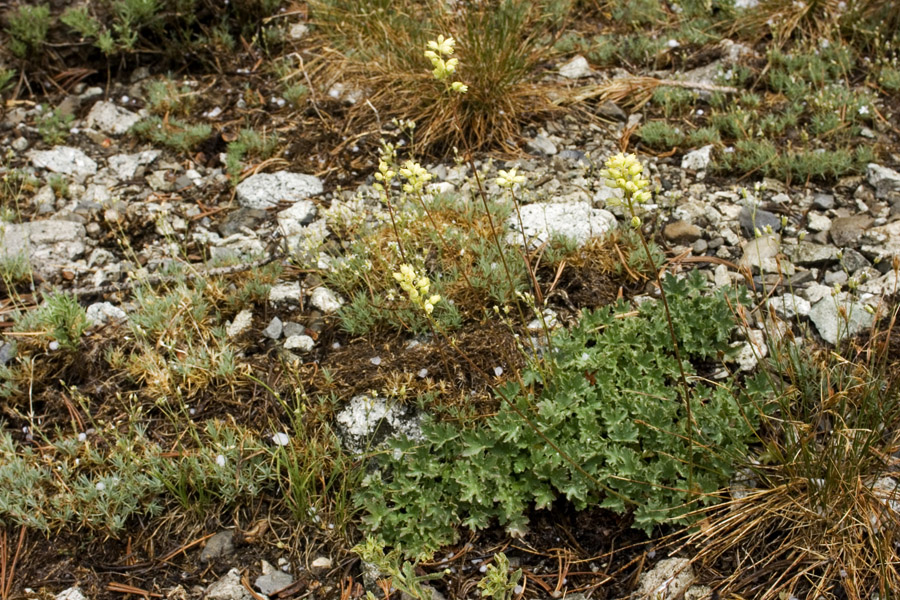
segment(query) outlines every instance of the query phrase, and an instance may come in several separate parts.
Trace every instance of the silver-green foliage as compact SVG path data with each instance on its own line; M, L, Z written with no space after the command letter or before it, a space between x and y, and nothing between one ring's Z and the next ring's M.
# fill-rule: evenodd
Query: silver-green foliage
M630 309L623 304L586 313L577 326L554 336L551 364L522 373L524 385L543 383L540 393L510 383L499 392L514 403L518 412L504 402L497 415L466 429L451 423L430 422L424 428L425 442L399 438L367 479L356 500L368 513L364 519L370 533L411 555L433 550L454 540L458 526L480 529L496 522L514 532L526 529L530 507L545 508L564 496L579 509L598 504L619 513L634 512L634 526L649 532L655 524L685 521L687 512L715 501L714 492L726 483L753 436L767 386L755 379L742 388L729 381L710 385L698 376L696 364L715 362L726 349L736 324L732 309L744 296L732 291L707 292L704 278L697 273L680 281L670 276L665 283L677 339L690 388L694 426L689 434L685 405L679 393L680 375L663 307L659 302L643 303L637 315L625 315ZM558 453L547 440L567 454L571 462ZM532 424L525 423L519 412L527 415ZM693 481L693 493L687 493L689 481Z

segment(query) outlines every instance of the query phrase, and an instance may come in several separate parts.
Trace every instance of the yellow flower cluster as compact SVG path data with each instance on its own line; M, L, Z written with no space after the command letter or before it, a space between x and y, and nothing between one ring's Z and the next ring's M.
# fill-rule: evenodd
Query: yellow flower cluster
M427 170L417 163L411 160L407 160L404 164L403 168L399 169L399 174L408 182L403 185L403 190L407 193L421 193L426 183L432 179L432 175Z
M429 295L430 282L427 276L423 275L418 275L413 267L407 264L400 265L400 271L393 273L393 277L412 302L423 309L427 315L431 315L435 304L441 300L440 294Z
M634 154L626 154L620 153L607 159L604 169L600 171L600 176L606 179L606 184L610 187L622 189L625 194L625 200L628 205L645 203L651 199L651 192L645 189L650 185L650 180L642 175L643 166Z
M496 180L497 185L502 188L511 188L516 184L520 184L525 182L525 177L517 174L517 168L513 168L508 171L499 170L497 179Z
M432 72L435 79L442 81L448 80L455 72L459 62L457 58L448 58L454 53L456 41L451 37L446 38L440 34L436 40L428 41L427 45L428 49L424 52L424 56L431 61L433 68ZM469 87L458 81L454 81L449 86L452 91L459 93L466 93Z

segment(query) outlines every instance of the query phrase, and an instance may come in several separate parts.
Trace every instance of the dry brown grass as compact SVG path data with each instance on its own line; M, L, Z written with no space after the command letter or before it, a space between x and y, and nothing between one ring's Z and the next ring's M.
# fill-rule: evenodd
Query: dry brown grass
M415 142L418 151L437 156L448 157L456 149L461 152L496 149L515 154L521 124L544 118L558 109L549 99L550 86L538 81L541 62L545 61L551 46L537 40L552 33L540 3L517 1L501 3L486 0L450 13L436 2L344 2L340 0L316 0L310 10L320 32L316 42L324 50L317 80L325 82L325 90L336 81L363 91L362 99L348 108L348 119L355 131L369 131L377 135L393 119L416 120ZM444 82L434 80L428 60L423 55L427 40L436 38L438 34L451 35L457 40L458 79L470 87L466 95L449 92Z

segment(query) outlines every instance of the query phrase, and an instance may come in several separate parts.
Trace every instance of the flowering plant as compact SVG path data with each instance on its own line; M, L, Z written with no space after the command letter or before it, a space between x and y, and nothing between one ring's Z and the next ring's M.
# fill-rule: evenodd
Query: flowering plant
M412 303L422 308L427 315L431 316L435 304L441 300L440 294L429 295L430 285L430 281L427 276L417 274L414 268L408 264L402 264L398 272L393 273L393 276Z

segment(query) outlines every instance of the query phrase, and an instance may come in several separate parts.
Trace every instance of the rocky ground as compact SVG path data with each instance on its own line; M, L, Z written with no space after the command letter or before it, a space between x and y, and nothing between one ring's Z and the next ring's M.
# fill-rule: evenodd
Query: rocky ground
M239 258L259 265L273 260L295 265L297 256L325 270L340 260L340 252L328 246L331 225L343 210L357 216L383 214L369 174L377 157L365 156L366 169L321 173L285 168L261 169L233 187L217 155L194 160L136 140L126 132L143 116L145 73L137 73L128 81L105 89L81 84L54 102L74 115L64 144L47 145L36 126L42 111L35 103L23 100L5 108L0 125L0 146L8 149L3 170L25 172L37 183L23 188L16 209L24 218L0 225L0 261L27 255L34 270L36 289L19 294L26 305L39 303L38 291L56 288L76 293L96 327L128 319L135 307L125 291L139 280L163 281L171 261L191 264L198 278L208 274L207 261ZM665 248L670 272L700 268L717 287L739 282L753 287L777 318L776 330L788 328L816 343L830 344L867 330L879 315L887 314L900 283L900 149L869 165L866 174L823 185L791 185L752 176L738 179L709 175L710 147L672 158L640 154L657 189L653 205L647 206L643 227ZM589 120L581 113L566 114L526 132L522 157L480 157L474 161L483 182L493 182L498 169L517 168L529 178L520 191L525 234L540 241L557 232L583 242L625 222L620 209L609 205L613 194L596 175L598 162L619 149L627 131L643 118L608 102L589 107ZM182 587L169 578L158 587L167 598L202 597L217 600L307 597L320 575L342 571L348 565L333 563L327 551L310 553L308 565L299 565L272 549L255 557L252 546L236 549L230 528L208 538L185 559L196 568ZM346 299L321 285L321 279L306 269L292 269L271 290L265 310L246 308L229 321L228 337L253 336L306 362L323 362L341 343L322 333ZM59 570L31 567L23 594L59 592L57 600L81 600L79 556L69 556ZM383 418L400 431L415 425L386 408L359 410L357 396L347 399L335 422L347 445L364 438ZM476 186L467 164L429 164L432 192L471 195ZM750 372L765 352L764 333L773 324L759 311L742 341L736 367ZM552 74L562 87L600 82L616 74L593 72L580 60L556 64ZM690 572L686 583L648 569L637 585L647 594L664 586L672 599L691 584ZM230 108L210 97L202 120L215 126L228 120ZM356 597L359 589L340 590L332 581L317 597ZM10 329L14 301L7 297L0 306L0 328ZM726 69L741 53L733 52L693 74ZM0 344L0 363L11 363L15 355L9 338ZM91 600L128 589L92 589ZM101 581L118 581L115 567L109 567ZM685 565L662 561L657 567L677 571ZM890 124L871 136L891 136ZM682 597L703 597L697 589Z

